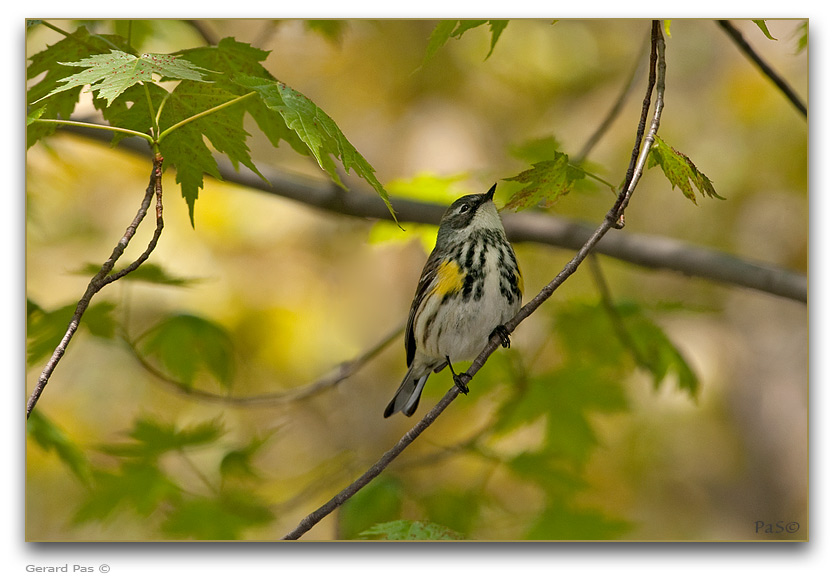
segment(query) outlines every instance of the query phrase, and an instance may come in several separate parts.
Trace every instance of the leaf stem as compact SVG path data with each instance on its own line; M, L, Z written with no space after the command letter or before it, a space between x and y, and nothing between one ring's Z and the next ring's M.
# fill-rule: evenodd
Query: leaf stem
M33 123L49 123L61 125L67 125L90 128L100 130L107 130L126 134L143 138L150 143L154 141L153 137L145 133L115 126L108 126L95 123L57 119L41 119L32 120Z
M156 114L154 114L153 104L149 89L147 83L142 83L142 84L149 110L149 117L153 120L153 124L151 130L152 135L155 137L159 134L159 125L158 127L159 114L164 104L164 99L160 107Z
M606 186L613 192L616 194L616 186L610 183L606 180L599 176L582 168L572 164L571 165L578 168L582 170L586 176L599 182Z
M88 122L54 119L34 119L32 123L49 123L113 131L143 138L152 145L156 146L169 134L175 130L193 121L216 112L257 94L253 91L201 112L178 122L159 133L158 122L159 118L158 113L154 114L150 95L146 85L145 87L151 118L155 121L152 130L152 135L116 126L107 126ZM158 111L161 112L164 100Z
M160 133L157 139L157 142L161 142L165 137L173 131L183 126L200 118L211 114L257 94L254 90L251 92L201 112L178 122Z

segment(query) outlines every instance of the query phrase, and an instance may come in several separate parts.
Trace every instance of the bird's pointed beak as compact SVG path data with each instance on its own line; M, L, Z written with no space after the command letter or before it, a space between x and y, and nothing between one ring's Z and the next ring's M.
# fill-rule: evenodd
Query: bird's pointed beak
M492 200L496 189L497 183L491 187L485 195L485 201L488 200Z

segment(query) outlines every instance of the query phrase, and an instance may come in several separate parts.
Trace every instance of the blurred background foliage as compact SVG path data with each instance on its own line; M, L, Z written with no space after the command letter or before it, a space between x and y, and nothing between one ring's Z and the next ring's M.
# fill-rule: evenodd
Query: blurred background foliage
M26 538L33 541L214 539L275 540L369 467L415 422L400 416L383 421L381 413L405 371L401 333L414 288L436 230L428 226L383 224L321 211L285 199L206 178L192 227L172 175L164 175L166 230L148 265L100 293L27 426ZM305 535L303 539L642 540L758 540L807 538L808 436L807 307L799 302L600 258L584 266L514 334L512 349L497 352L453 406L373 483ZM496 43L485 25L426 52L436 21L406 20L287 21L153 21L132 23L131 43L142 52L172 52L229 36L272 52L264 65L279 79L308 96L334 119L393 194L444 203L497 182L501 202L521 186L503 181L558 149L577 156L616 99L639 57L644 72L650 22L633 20L511 20ZM667 38L668 91L660 135L694 161L725 201L699 197L697 206L673 190L657 168L645 174L627 214L627 230L666 236L804 273L807 267L808 195L807 123L710 20L675 20ZM26 162L27 393L34 384L97 264L105 259L131 219L147 184L149 160L60 131L28 151ZM801 21L768 21L771 41L750 21L737 21L744 36L807 101L808 59ZM615 185L622 179L632 147L646 74L642 72L622 111L584 165ZM613 200L606 186L587 180L546 211L598 224ZM573 251L517 243L528 298L558 273ZM327 183L316 164L284 145L277 150L254 131L250 143L255 164ZM334 386L304 388L380 344L368 362ZM128 34L128 21L54 21L66 31L83 24L95 32ZM27 31L27 58L62 38L52 30L37 25ZM446 373L431 377L420 411L424 412L452 385ZM756 522L798 522L795 533L756 533ZM144 223L127 258L138 254L153 225ZM93 110L82 101L78 115Z

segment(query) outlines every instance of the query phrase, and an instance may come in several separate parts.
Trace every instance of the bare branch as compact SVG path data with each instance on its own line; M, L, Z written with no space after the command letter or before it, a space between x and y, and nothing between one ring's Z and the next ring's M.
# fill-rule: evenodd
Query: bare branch
M613 220L613 227L619 229L624 227L624 213L636 185L640 178L660 123L660 118L663 106L663 96L665 88L665 43L658 21L653 21L652 30L652 49L650 54L648 88L643 101L643 105L634 148L621 193L618 202L608 215L609 219ZM657 84L657 94L655 102L655 113L652 119L649 133L644 140L645 123L651 103L651 94Z
M735 285L807 303L807 277L803 274L775 266L746 260L730 254L686 243L664 236L618 231L611 232L595 247L595 252L651 269L663 269L716 282ZM392 220L391 216L377 195L358 187L346 191L331 183L313 180L266 168L261 171L269 183L242 167L240 173L225 159L219 158L218 163L221 176L226 181L302 203L308 206L354 217ZM547 214L527 212L503 216L505 230L511 243L533 242L577 251L594 230L592 225ZM446 208L437 204L393 197L389 198L401 223L437 224ZM110 142L96 132L66 126L65 130L103 143ZM119 146L138 152L146 150L146 144L129 138L120 141Z
M281 405L306 399L336 386L349 378L390 345L393 340L402 334L404 326L399 326L371 348L352 359L341 363L329 372L313 382L282 391L244 396L227 395L195 388L189 384L171 377L153 365L140 353L136 342L125 337L125 341L132 355L142 367L172 389L176 393L210 402L243 407L248 406L266 406Z
M641 174L647 155L646 150L651 147L660 120L665 72L663 53L664 40L660 31L660 21L653 21L650 82L647 92L649 99L654 88L655 68L657 69L657 102L648 133L643 139L642 134L648 113L648 107L643 107L638 128L638 133L643 144L639 154L632 158L629 168L634 177L626 180L627 185L603 221L575 255L555 278L549 283L531 300L521 308L517 315L504 325L509 334L552 295L555 290L573 273L602 237L621 220L622 214ZM322 506L304 518L295 529L282 538L290 540L298 539L326 516L346 501L378 475L440 415L458 395L461 389L456 385L449 390L437 404L366 472ZM458 376L464 386L471 380L501 343L501 338L495 333L484 349L476 358L466 372Z
M788 99L801 114L807 118L807 107L792 88L752 47L744 38L742 34L727 20L718 20L717 23L730 37L737 46L776 86Z
M87 289L78 303L67 330L44 368L34 389L27 402L26 412L27 420L33 410L57 365L63 356L80 323L82 317L95 294L105 286L134 270L146 260L155 247L163 229L162 208L162 192L161 179L163 158L155 154L149 183L138 212L115 247L109 258L89 282ZM156 228L147 248L139 258L117 273L110 275L115 264L124 252L146 214L154 194L156 198Z

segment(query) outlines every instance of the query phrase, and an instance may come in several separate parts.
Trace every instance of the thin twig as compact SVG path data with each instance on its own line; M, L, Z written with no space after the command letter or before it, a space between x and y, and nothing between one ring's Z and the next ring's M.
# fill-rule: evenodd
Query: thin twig
M404 327L400 326L371 348L352 359L341 363L329 372L313 382L284 391L244 396L232 396L194 388L188 383L173 378L154 366L140 353L136 342L125 337L125 341L131 353L140 365L164 384L169 386L178 394L201 399L210 402L243 407L248 406L263 406L282 405L303 400L338 385L359 371L364 365L377 356L396 338L402 334Z
M727 20L718 20L717 23L730 37L737 46L761 71L768 78L769 78L803 116L807 118L807 107L801 100L794 90L752 47L744 38L742 34Z
M82 317L95 294L108 284L134 270L146 260L156 245L163 227L162 214L162 191L161 187L162 157L155 154L149 183L138 212L115 247L109 258L92 278L77 305L76 309L65 333L43 370L35 387L27 402L26 411L27 420L36 405L57 365L63 356L80 323ZM154 195L156 195L156 208L157 226L146 251L130 265L113 275L109 275L115 264L124 252L146 214Z
M617 98L606 116L591 136L586 141L580 151L572 160L574 163L579 164L583 161L613 123L622 110L629 94L636 85L639 78L640 66L643 62L645 57L645 50L641 47L630 73L619 93Z
M116 273L105 276L100 283L102 287L117 280L134 271L143 263L147 260L155 248L161 235L164 226L162 201L161 158L159 156L159 163L156 180L154 186L156 201L155 211L156 213L156 226L152 236L145 250L139 257L126 267Z
M289 540L298 539L315 525L377 476L441 414L459 394L461 388L456 385L449 390L439 402L366 472L322 506L301 520L298 526L282 539ZM541 290L539 294L521 308L518 314L504 325L510 334L521 322L532 314L574 272L600 239L614 226L622 213L641 173L640 163L645 163L646 156L641 153L628 168L633 169L634 179L627 180L628 184L614 206L591 236L557 276ZM464 387L483 366L488 358L500 345L501 339L496 333L467 370L459 378ZM652 76L653 80L656 58L663 62L663 52L660 46L664 43L658 20L653 22L651 39L652 49ZM650 147L660 120L662 106L656 106L648 134L643 143L643 149ZM658 99L662 98L662 83L666 68L657 65ZM641 137L648 113L648 107L643 107L638 127ZM649 97L655 87L651 83L648 88Z
M183 461L188 467L197 477L212 495L216 495L220 492L213 483L208 478L205 473L203 473L189 456L182 448L178 449L178 454Z
M620 230L624 225L624 212L636 185L642 174L642 170L646 160L659 124L660 114L662 110L662 91L658 82L658 95L656 99L656 113L652 120L652 124L649 135L644 139L645 124L651 102L652 91L655 86L657 77L661 71L657 64L659 53L665 48L665 42L658 21L653 21L651 34L652 38L652 45L649 62L649 68L648 89L645 95L634 147L618 202L607 216L614 222L612 226ZM660 53L663 75L665 79L665 60Z
M600 293L601 303L612 323L615 333L622 344L627 350L631 352L634 359L638 366L644 368L651 368L648 362L634 341L628 329L622 316L615 306L614 302L597 257L596 254L591 254L589 261L590 270Z

